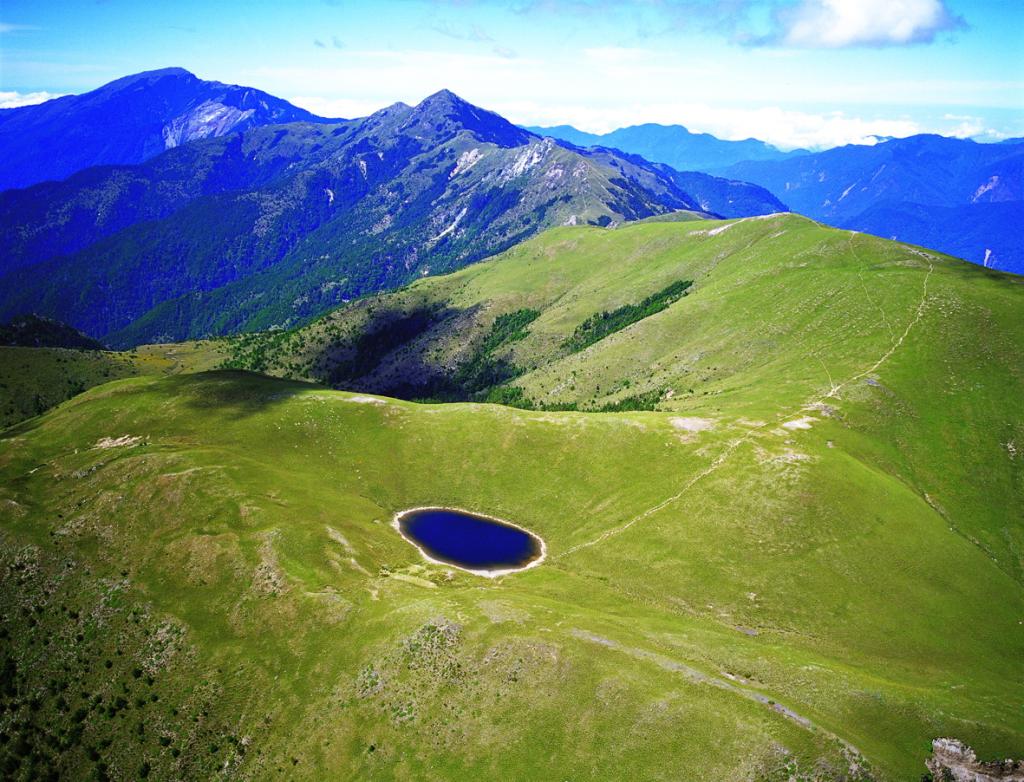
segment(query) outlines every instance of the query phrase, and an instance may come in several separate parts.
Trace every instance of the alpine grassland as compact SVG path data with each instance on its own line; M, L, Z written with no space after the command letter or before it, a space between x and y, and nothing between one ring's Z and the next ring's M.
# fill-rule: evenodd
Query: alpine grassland
M0 345L0 427L5 427L42 413L91 387L122 378L141 375L166 374L210 369L224 362L227 348L221 341L207 341L142 346L132 351L121 352L54 347L36 348Z
M555 228L489 260L388 293L358 299L298 330L246 335L190 351L225 368L172 375L153 369L97 386L0 433L0 760L5 778L437 779L920 780L934 737L956 737L990 759L1024 754L1024 281L909 245L829 228L793 214L754 219ZM424 506L458 508L511 521L543 538L547 558L533 569L491 579L426 561L390 524L397 512ZM598 333L584 325L616 312L641 314Z

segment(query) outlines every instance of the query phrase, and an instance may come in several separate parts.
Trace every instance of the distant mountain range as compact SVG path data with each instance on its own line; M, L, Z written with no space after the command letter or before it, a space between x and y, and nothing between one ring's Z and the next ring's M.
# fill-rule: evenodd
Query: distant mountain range
M927 246L993 268L1024 273L1024 142L990 144L933 135L919 135L869 146L853 145L775 161L748 161L732 165L719 173L764 185L796 211L829 224Z
M569 125L546 127L530 127L526 129L538 134L566 141L580 147L603 146L639 155L653 162L663 163L679 170L709 171L724 168L740 161L753 160L778 160L805 153L803 149L784 152L767 143L753 138L737 141L723 140L707 133L693 133L681 125L665 125L649 123L617 129L605 134L594 134L581 131Z
M601 135L585 133L567 125L529 129L583 147L606 146L682 169L692 169L763 186L795 211L829 224L926 246L993 268L1024 274L1024 139L1008 139L995 145L933 135L881 140L876 145L850 145L816 153L800 150L783 152L759 140L723 141L707 134L692 134L683 127L647 124L623 128Z
M124 77L88 93L62 97L34 106L0 110L0 190L62 179L89 166L139 163L182 143L273 123L327 121L260 90L200 79L182 68L167 68Z
M582 150L539 137L444 90L413 107L397 103L366 118L328 123L319 120L262 126L176 146L138 165L90 167L64 180L0 193L0 319L32 311L62 320L114 346L291 325L365 293L400 286L424 275L448 272L502 250L552 225L584 223L606 226L682 209L731 217L786 211L785 205L761 187L696 173L686 173L610 149ZM164 91L170 78L201 92L206 87L182 70L132 77L127 82ZM65 103L71 113L56 124L74 124L77 104ZM270 116L253 115L248 122L271 121Z
M991 267L1024 272L1019 226L1024 224L1024 144L984 144L924 135L812 154L785 154L761 141L725 142L678 127L638 126L596 138L602 145L582 147L593 139L570 128L541 136L443 90L412 107L399 103L360 119L327 121L256 90L204 81L178 68L122 78L93 92L0 113L0 145L8 154L0 164L2 181L64 178L0 192L0 320L32 312L63 321L114 347L292 326L353 298L453 270L490 256L552 226L587 223L604 227L681 210L722 217L745 217L794 209L825 223L933 247ZM722 177L645 160L656 138L675 139L677 153L708 166L737 155L762 157L717 168Z

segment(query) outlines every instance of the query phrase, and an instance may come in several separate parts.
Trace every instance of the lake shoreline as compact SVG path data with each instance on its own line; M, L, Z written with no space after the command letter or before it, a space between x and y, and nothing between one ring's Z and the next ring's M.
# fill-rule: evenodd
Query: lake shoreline
M489 578L495 578L506 575L523 572L539 565L545 561L547 554L547 548L544 539L532 531L516 523L484 513L448 506L420 506L399 511L394 514L391 525L401 537L415 547L424 559L434 564L455 568L472 574ZM401 522L408 515L424 511L440 511L453 512L488 520L521 531L537 542L540 554L523 566L511 568L493 569L477 569L465 567L449 561L439 559L431 555L402 529Z

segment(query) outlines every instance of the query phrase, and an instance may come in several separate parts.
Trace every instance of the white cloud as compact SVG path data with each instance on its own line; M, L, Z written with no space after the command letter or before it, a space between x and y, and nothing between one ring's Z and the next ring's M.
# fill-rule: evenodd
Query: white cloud
M288 99L292 104L305 109L321 117L348 119L367 116L379 109L383 108L380 102L366 99L336 98L328 98L317 96L297 96Z
M36 105L55 98L61 97L62 94L51 93L43 91L27 93L21 93L14 91L0 91L0 109L15 108L23 106Z
M943 115L943 121L955 123L946 127L942 132L947 135L959 138L971 138L981 141L999 141L1009 137L1007 133L1002 132L987 126L983 117L947 113Z
M947 113L943 117L944 121L956 123L945 132L949 135L961 138L969 138L985 133L985 126L983 120L978 117L967 115L960 115Z
M764 49L748 51L741 56L758 58L757 68L748 71L726 63L693 58L678 63L653 52L625 47L583 49L565 69L552 68L550 61L526 56L512 61L479 49L475 52L389 50L339 52L331 64L313 68L295 64L219 74L219 79L258 86L323 116L359 118L398 100L413 104L442 88L449 88L469 101L525 125L571 124L583 130L599 133L646 122L678 124L727 139L760 138L781 147L822 148L853 143L874 143L876 137L913 135L922 132L970 135L976 126L985 135L993 119L974 122L977 111L966 106L986 105L980 100L1011 83L893 80L881 85L864 79L840 84L828 78L798 86L774 69L775 57L763 58ZM931 109L940 104L958 118L945 118Z
M803 147L818 149L850 144L875 144L878 137L893 136L902 137L922 132L922 126L905 118L866 119L837 112L820 114L785 109L777 106L755 107L725 107L699 103L679 103L645 104L604 110L582 105L564 105L557 107L521 102L508 104L498 103L490 107L522 124L543 126L567 124L589 132L602 133L621 127L646 122L683 125L693 132L705 132L726 140L740 140L755 137L784 149Z
M594 48L567 52L558 59L525 55L511 60L482 46L471 51L451 50L341 50L327 62L316 61L234 68L203 75L238 84L254 85L280 96L316 96L311 99L354 101L366 111L399 100L412 103L444 87L470 101L489 108L530 104L556 115L565 107L580 106L579 115L597 126L631 124L652 120L647 107L674 102L745 108L778 106L811 112L842 107L850 116L922 117L922 107L941 106L961 114L976 113L975 106L1005 106L1024 91L1024 80L985 81L950 78L940 73L931 78L911 78L896 72L881 80L838 67L820 69L794 65L776 49L747 49L730 58L672 57L662 52L623 47ZM793 69L806 67L807 79L794 78ZM808 53L783 49L802 61ZM670 122L688 122L688 117L675 115ZM340 116L354 116L355 110L345 110ZM747 132L755 136L759 129L752 125Z
M494 39L482 28L476 24L465 26L456 25L446 20L439 20L430 27L434 31L452 39L476 42L493 42Z
M31 25L24 25L0 22L0 34L5 34L13 32L35 30L39 28Z
M740 140L753 136L785 149L803 147L816 149L851 144L875 144L878 137L913 135L927 130L916 123L902 118L884 119L866 119L838 113L818 114L788 110L778 107L742 108L714 106L702 103L625 105L600 109L589 104L568 104L554 105L527 100L490 101L483 107L496 111L517 124L547 126L569 124L587 132L602 133L622 127L643 122L684 125L693 132L706 132L723 139ZM289 99L293 103L321 116L352 118L365 116L383 107L380 101L369 99L298 96ZM962 121L941 132L951 135L966 126ZM971 132L958 133L964 137L978 134ZM417 98L406 102L416 103Z
M626 65L646 64L651 58L651 53L648 49L612 46L586 48L581 51L583 55L590 63L613 67L619 67Z
M825 148L851 144L875 144L878 137L894 136L902 138L922 131L917 123L905 118L883 118L867 119L838 112L820 114L786 109L775 106L752 108L728 108L697 105L682 107L682 113L694 130L711 133L723 139L738 140L753 136L785 149L801 147L812 148Z
M779 9L775 18L778 29L769 36L751 42L805 48L837 48L853 46L887 46L932 42L938 33L964 26L964 21L948 12L944 0L801 0L797 6Z
M448 38L472 43L489 45L491 52L496 55L508 59L515 59L518 55L516 50L497 41L485 30L478 25L474 24L466 26L456 25L446 20L440 20L431 25L430 29Z

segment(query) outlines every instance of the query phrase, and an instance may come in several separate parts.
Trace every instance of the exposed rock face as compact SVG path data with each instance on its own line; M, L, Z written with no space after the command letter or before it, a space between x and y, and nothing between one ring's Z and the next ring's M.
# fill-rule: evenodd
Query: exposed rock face
M955 739L947 738L939 738L932 741L932 757L926 761L926 765L936 782L1024 782L1024 761L1007 760L997 761L979 761L973 749Z
M256 111L252 109L243 110L233 106L228 106L212 100L208 100L191 110L173 119L163 128L162 133L165 145L168 149L193 140L224 135L251 118Z

